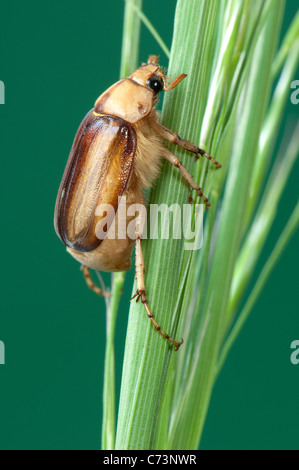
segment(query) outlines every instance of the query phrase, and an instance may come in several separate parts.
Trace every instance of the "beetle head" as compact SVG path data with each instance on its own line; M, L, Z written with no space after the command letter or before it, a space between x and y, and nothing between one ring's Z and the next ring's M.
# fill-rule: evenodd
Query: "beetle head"
M127 78L121 80L110 87L97 99L94 108L94 112L98 114L106 114L118 117L130 123L135 123L149 115L156 103L159 92L163 90L168 91L178 85L186 76L186 74L181 74L177 77L168 85L166 76L163 69L158 64L158 56L150 56L148 63L144 64L136 70Z
M167 86L167 78L165 74L163 69L158 64L158 56L149 56L148 62L140 67L131 74L129 78L133 80L139 84L151 90L152 90L155 100L157 96L162 90L167 91L172 89L178 85L187 75L185 74L181 74L177 77Z

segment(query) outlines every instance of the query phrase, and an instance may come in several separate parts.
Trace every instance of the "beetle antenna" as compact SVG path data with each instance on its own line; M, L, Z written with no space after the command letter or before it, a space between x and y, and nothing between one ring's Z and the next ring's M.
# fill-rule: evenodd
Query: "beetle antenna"
M164 80L164 91L168 91L176 87L187 75L188 74L181 74L175 78L168 86L166 86L166 82Z

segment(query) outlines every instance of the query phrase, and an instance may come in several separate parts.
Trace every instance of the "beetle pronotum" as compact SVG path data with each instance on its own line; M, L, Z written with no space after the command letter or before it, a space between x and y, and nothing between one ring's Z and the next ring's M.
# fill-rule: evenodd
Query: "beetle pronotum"
M218 169L222 166L202 149L178 136L178 134L160 124L155 109L159 92L172 90L186 77L183 73L167 85L167 78L159 65L157 56L150 56L148 62L140 67L127 78L121 80L113 85L96 100L94 107L84 118L76 134L57 197L55 212L55 229L70 254L83 265L83 272L88 285L99 294L108 295L94 284L89 275L89 268L111 272L128 270L131 265L131 255L134 242L135 247L137 291L134 297L144 305L147 315L159 332L178 349L184 340L177 342L161 329L148 306L144 280L144 266L141 243L142 229L136 223L135 239L128 237L121 239L117 237L117 222L115 222L116 237L111 238L107 236L100 239L96 233L97 224L103 219L103 214L98 216L97 207L102 204L110 204L117 213L120 197L125 196L127 206L138 203L144 204L143 189L151 186L159 173L160 163L163 158L179 169L182 176L203 201L207 209L211 205L200 188L176 156L163 145L163 139L179 146L195 155L207 157ZM106 232L108 235L113 219L106 223ZM133 219L127 216L126 223Z

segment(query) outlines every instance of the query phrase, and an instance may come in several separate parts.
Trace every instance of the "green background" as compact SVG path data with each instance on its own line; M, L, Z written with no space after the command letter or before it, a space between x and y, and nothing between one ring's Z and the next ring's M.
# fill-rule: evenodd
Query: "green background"
M46 1L13 2L1 4L0 79L5 83L6 103L0 106L1 132L1 258L0 339L5 343L6 365L0 365L0 449L100 449L104 349L105 345L105 302L87 289L78 265L67 253L53 229L53 214L56 195L74 135L81 120L99 94L119 78L124 1L118 0L81 2L73 0L60 2ZM290 363L290 343L299 338L298 301L298 248L299 236L297 232L273 273L245 328L238 339L216 384L212 398L201 445L201 449L299 448L298 429L299 365L295 366ZM266 246L256 275L270 252L297 200L299 167L297 162L280 205L278 215ZM144 0L144 10L169 46L171 42L175 1ZM129 300L133 275L131 271L127 276L116 332L116 360L117 386L119 390ZM162 65L167 65L166 57L143 26L141 38L140 60L144 61L150 53L160 53ZM282 131L288 138L294 122L298 117L299 107L289 102ZM296 12L296 0L287 0L284 31ZM110 274L104 280L109 284Z

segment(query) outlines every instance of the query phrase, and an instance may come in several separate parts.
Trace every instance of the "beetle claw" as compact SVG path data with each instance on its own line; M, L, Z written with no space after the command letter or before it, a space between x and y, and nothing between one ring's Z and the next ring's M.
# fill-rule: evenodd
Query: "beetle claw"
M138 292L136 292L134 296L129 300L130 302L135 299L138 295ZM138 301L137 299L136 301Z
M138 302L142 296L143 295L143 291L141 291L137 290L135 294L130 300L130 302L136 298L136 303L138 303Z

